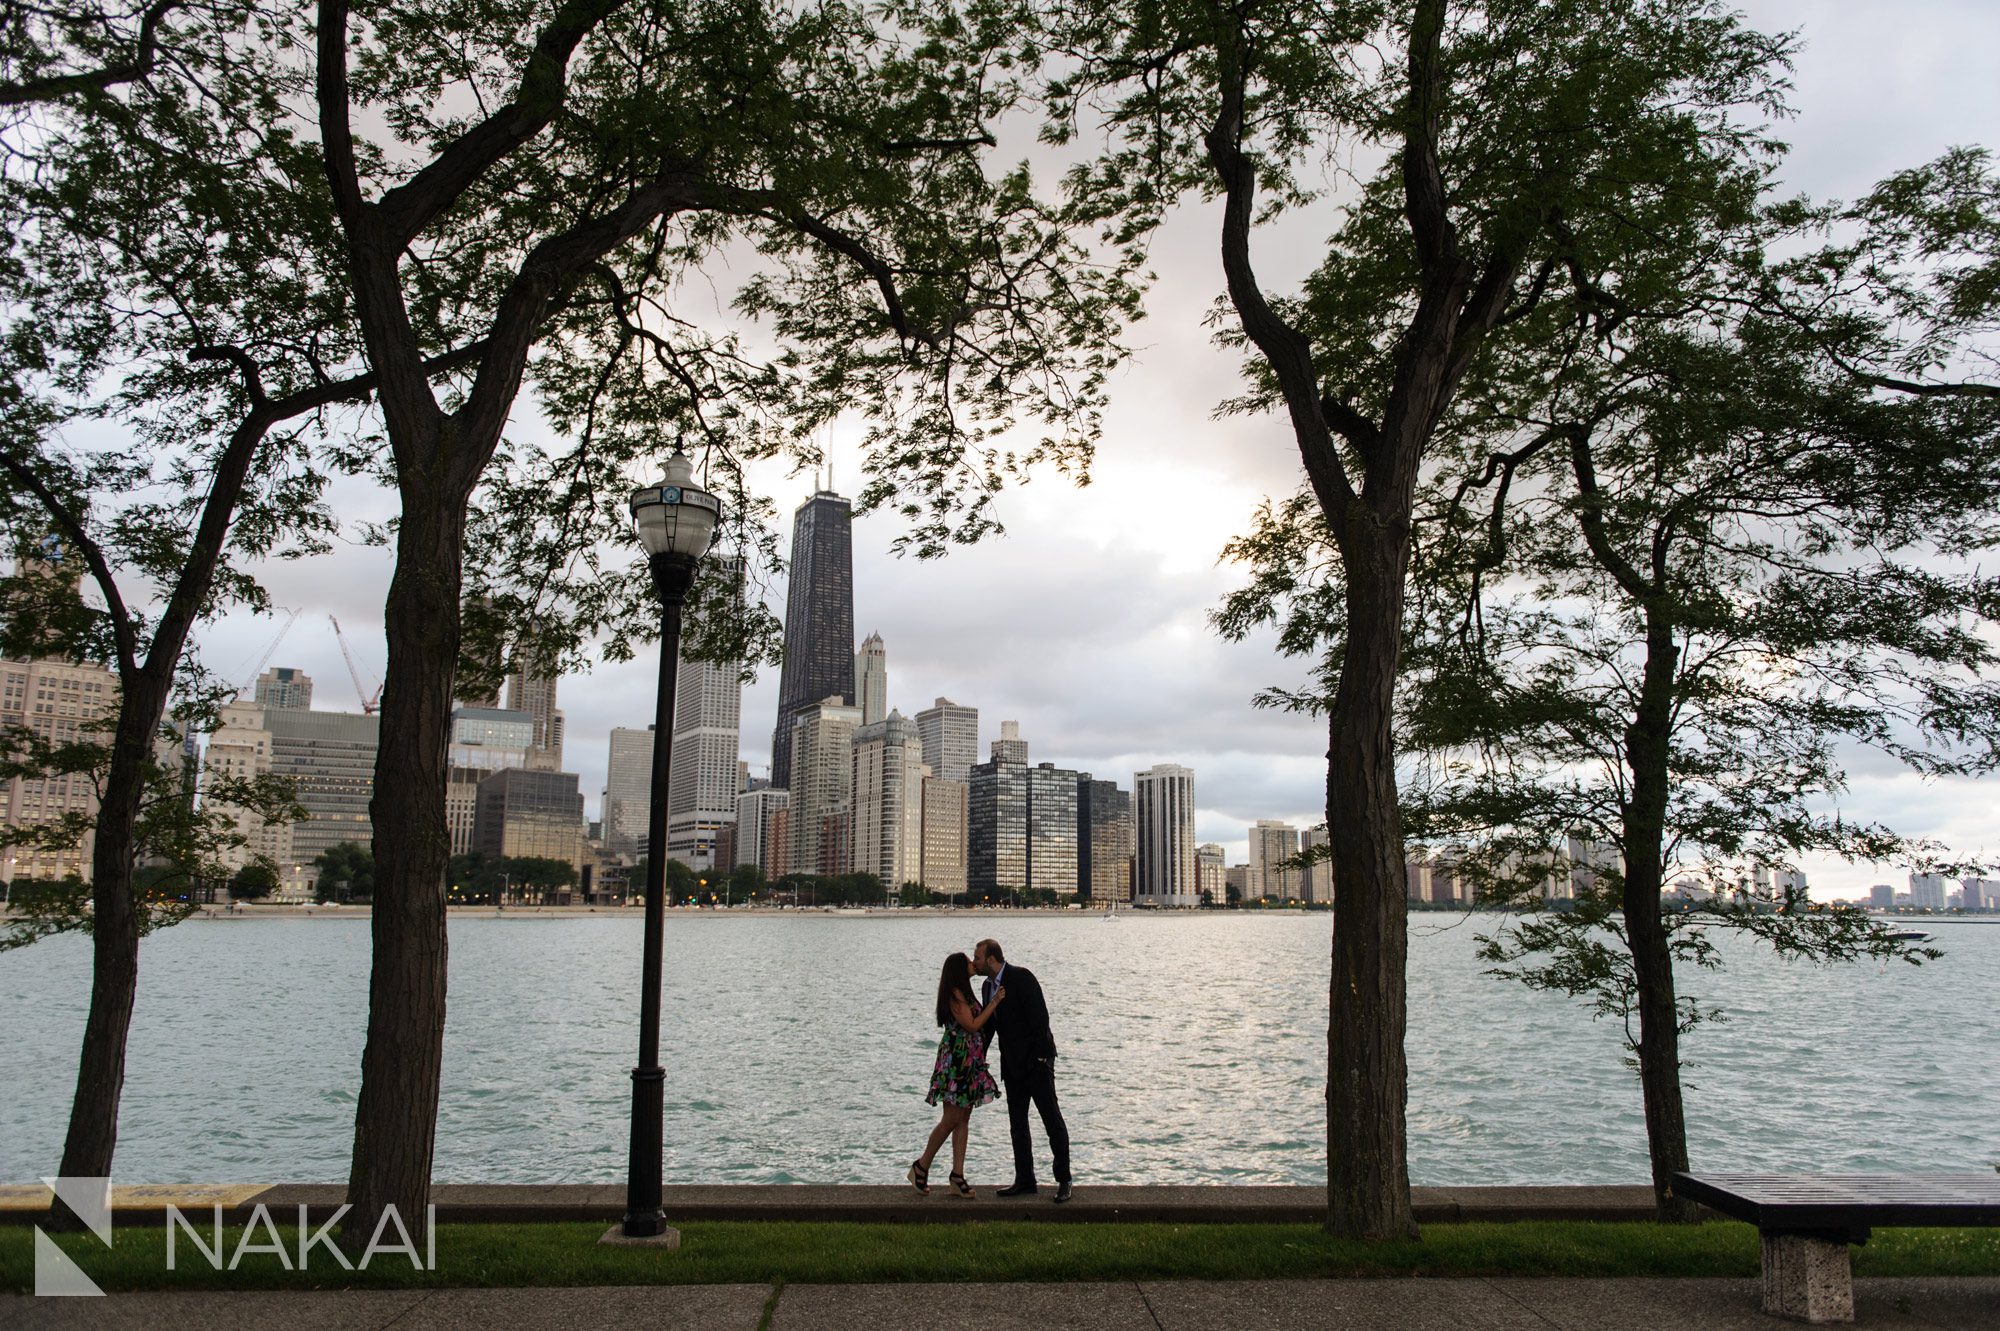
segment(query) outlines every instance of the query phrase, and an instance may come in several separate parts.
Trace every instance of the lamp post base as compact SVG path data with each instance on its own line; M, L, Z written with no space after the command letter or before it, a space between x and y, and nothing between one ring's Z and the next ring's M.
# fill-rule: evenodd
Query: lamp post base
M599 1240L600 1245L641 1247L676 1251L681 1245L681 1233L673 1227L664 1227L659 1234L639 1237L627 1236L622 1225L614 1225Z

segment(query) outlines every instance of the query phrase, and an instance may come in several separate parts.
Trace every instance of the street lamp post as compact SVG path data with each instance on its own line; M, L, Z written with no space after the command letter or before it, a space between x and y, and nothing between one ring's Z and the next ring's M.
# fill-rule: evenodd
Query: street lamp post
M639 1058L634 1070L627 1209L622 1222L604 1240L678 1247L679 1233L668 1226L662 1205L664 1073L659 1060L667 827L667 796L678 653L684 600L722 515L718 498L692 486L692 464L678 449L666 466L663 482L634 492L629 504L662 606L661 656L654 734L645 899Z

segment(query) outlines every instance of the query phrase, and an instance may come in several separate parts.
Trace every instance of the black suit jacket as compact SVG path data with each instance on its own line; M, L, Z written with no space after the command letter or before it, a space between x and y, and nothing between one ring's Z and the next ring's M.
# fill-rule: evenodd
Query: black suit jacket
M1036 977L1024 967L1008 963L1001 978L1007 994L989 1020L987 1029L1003 1056L1002 1077L1025 1076L1040 1061L1053 1059L1057 1052L1044 995ZM991 992L994 981L990 976L982 993L982 1005Z

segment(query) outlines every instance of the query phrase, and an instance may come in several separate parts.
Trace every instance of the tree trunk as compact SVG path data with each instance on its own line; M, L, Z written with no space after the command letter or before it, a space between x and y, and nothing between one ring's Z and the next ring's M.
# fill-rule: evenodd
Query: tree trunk
M341 1243L351 1253L363 1249L390 1206L413 1234L422 1223L432 1173L446 1011L447 959L445 884L451 848L445 806L448 732L459 647L461 570L465 501L404 470L396 568L385 607L388 659L371 814L376 862L368 1023L348 1194L352 1209L342 1230Z
M1678 1016L1671 956L1662 911L1664 829L1669 790L1669 749L1672 697L1678 658L1671 622L1649 610L1646 661L1639 706L1626 734L1626 755L1632 778L1631 796L1622 812L1625 872L1623 915L1634 967L1639 1021L1638 1056L1653 1184L1660 1220L1687 1223L1697 1218L1694 1205L1670 1194L1670 1175L1689 1166L1678 1057Z
M59 1173L64 1178L110 1177L114 1157L131 1019L136 997L140 930L133 895L135 826L143 800L145 768L164 709L167 690L144 673L122 679L119 716L98 814L93 852L92 989L74 1097ZM58 1198L48 1215L51 1227L82 1228L81 1222Z
M1400 536L1382 531L1358 502L1341 544L1346 582L1347 636L1341 674L1329 722L1327 809L1335 886L1328 1047L1328 1230L1335 1235L1383 1242L1416 1237L1406 1158L1405 964L1407 947L1406 874L1395 773L1392 724L1408 546Z

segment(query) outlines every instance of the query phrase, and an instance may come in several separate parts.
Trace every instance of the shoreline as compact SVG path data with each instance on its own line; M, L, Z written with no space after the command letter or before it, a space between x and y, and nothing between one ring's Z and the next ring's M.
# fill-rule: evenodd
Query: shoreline
M1025 907L983 905L900 907L677 906L665 908L670 919L755 917L774 918L909 919L959 917L1106 919L1106 912L1098 908ZM366 920L373 914L371 906L331 903L240 904L233 912L225 904L203 905L187 920L242 921L264 919ZM489 905L446 905L447 918L529 919L608 918L644 918L643 905L511 905L502 910ZM1244 910L1138 908L1126 906L1111 918L1311 918L1331 915L1330 908L1268 907ZM1924 925L2000 925L2000 914L1943 916L1875 915L1872 919ZM1451 909L1412 910L1411 915L1501 915L1508 911ZM15 917L10 907L0 903L0 924Z
M997 916L1008 918L1043 917L1083 920L1105 918L1102 910L1004 906L846 907L738 906L670 906L665 909L669 919L758 917L773 918L915 919L934 917ZM503 911L489 905L446 907L447 918L527 919L600 918L644 918L643 905L621 906L507 906ZM372 914L369 906L328 904L241 907L233 913L219 905L203 907L189 919L240 920L266 918L366 919ZM1305 916L1330 912L1298 910L1222 911L1127 909L1118 912L1119 919L1129 916L1185 917L1208 914Z

